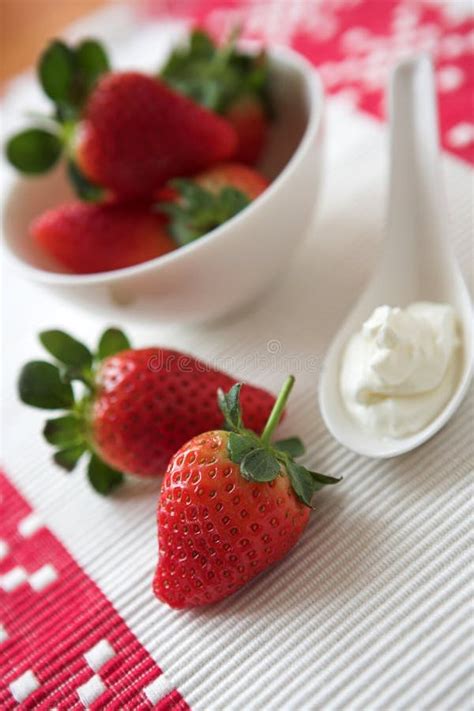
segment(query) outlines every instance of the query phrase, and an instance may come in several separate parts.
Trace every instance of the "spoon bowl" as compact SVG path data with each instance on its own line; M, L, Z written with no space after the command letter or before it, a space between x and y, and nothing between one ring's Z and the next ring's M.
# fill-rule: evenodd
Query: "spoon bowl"
M408 452L428 440L444 426L459 406L468 389L472 374L473 352L473 327L472 308L469 295L448 239L447 212L439 165L438 130L433 68L428 57L422 56L399 63L393 72L390 89L390 146L391 160L387 231L380 263L366 289L331 344L322 369L319 390L319 404L324 421L330 432L341 444L362 455L378 458L388 458ZM351 336L358 331L376 307L386 304L404 307L416 301L449 302L454 308L459 319L462 356L460 360L456 389L442 411L421 431L403 438L383 437L363 430L346 409L340 390L339 377L344 350Z

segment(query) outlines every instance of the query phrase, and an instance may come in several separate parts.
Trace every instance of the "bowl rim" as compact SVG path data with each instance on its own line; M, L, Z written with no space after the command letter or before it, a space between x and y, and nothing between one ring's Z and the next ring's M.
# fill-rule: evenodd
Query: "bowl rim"
M7 188L2 205L3 218L2 241L3 252L14 269L36 282L60 286L83 286L105 284L124 279L131 279L149 272L165 269L177 260L185 258L197 250L204 249L214 241L220 238L222 234L231 229L239 222L250 218L254 211L260 209L280 188L281 184L290 179L296 168L312 144L321 127L325 97L322 83L316 68L302 55L289 47L274 45L268 49L270 61L296 69L304 79L309 98L309 114L306 127L298 146L282 170L261 195L241 212L223 224L198 239L171 252L139 264L114 270L89 274L74 274L54 272L30 265L13 251L5 234L5 213L12 193L21 177L15 177Z

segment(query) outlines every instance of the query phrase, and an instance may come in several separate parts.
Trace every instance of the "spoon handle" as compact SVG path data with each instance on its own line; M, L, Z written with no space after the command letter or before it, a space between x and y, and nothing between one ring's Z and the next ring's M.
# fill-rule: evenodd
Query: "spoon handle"
M422 291L431 299L430 292L439 294L444 272L452 266L453 257L446 239L447 209L442 183L439 157L438 126L434 74L432 64L428 56L422 55L399 63L391 76L390 93L390 171L386 242L384 246L383 259L389 269L383 271L398 274L403 273L408 301Z

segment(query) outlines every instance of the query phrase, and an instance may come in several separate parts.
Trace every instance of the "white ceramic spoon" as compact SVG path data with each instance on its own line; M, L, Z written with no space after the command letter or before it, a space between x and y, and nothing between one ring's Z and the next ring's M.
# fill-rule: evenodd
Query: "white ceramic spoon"
M365 291L332 343L323 366L319 388L319 400L322 416L330 432L339 442L355 452L371 457L386 458L402 454L424 443L443 427L459 406L468 388L472 372L473 350L473 322L470 298L450 245L447 224L447 210L440 172L437 117L433 68L428 57L420 56L400 63L393 72L390 88L390 185L386 235L381 261ZM346 410L339 390L339 377L342 354L351 335L357 332L376 306L385 304L404 307L419 300L450 303L456 310L461 325L463 357L457 386L445 408L428 426L416 434L400 439L380 437L366 432L353 420Z

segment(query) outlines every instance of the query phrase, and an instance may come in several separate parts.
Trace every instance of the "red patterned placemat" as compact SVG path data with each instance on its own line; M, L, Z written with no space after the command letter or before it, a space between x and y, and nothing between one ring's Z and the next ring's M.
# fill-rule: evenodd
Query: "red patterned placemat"
M4 475L0 473L0 709L5 711L19 707L26 709L99 709L185 711L188 706L98 587L86 574Z
M439 96L441 137L443 147L464 160L474 163L474 29L473 6L470 0L227 0L142 0L143 11L155 16L180 15L208 28L219 36L227 34L232 26L242 25L244 37L289 44L306 56L318 67L327 91L332 94L341 93L359 109L380 117L385 116L384 93L390 67L405 54L424 51L432 55L436 65Z

